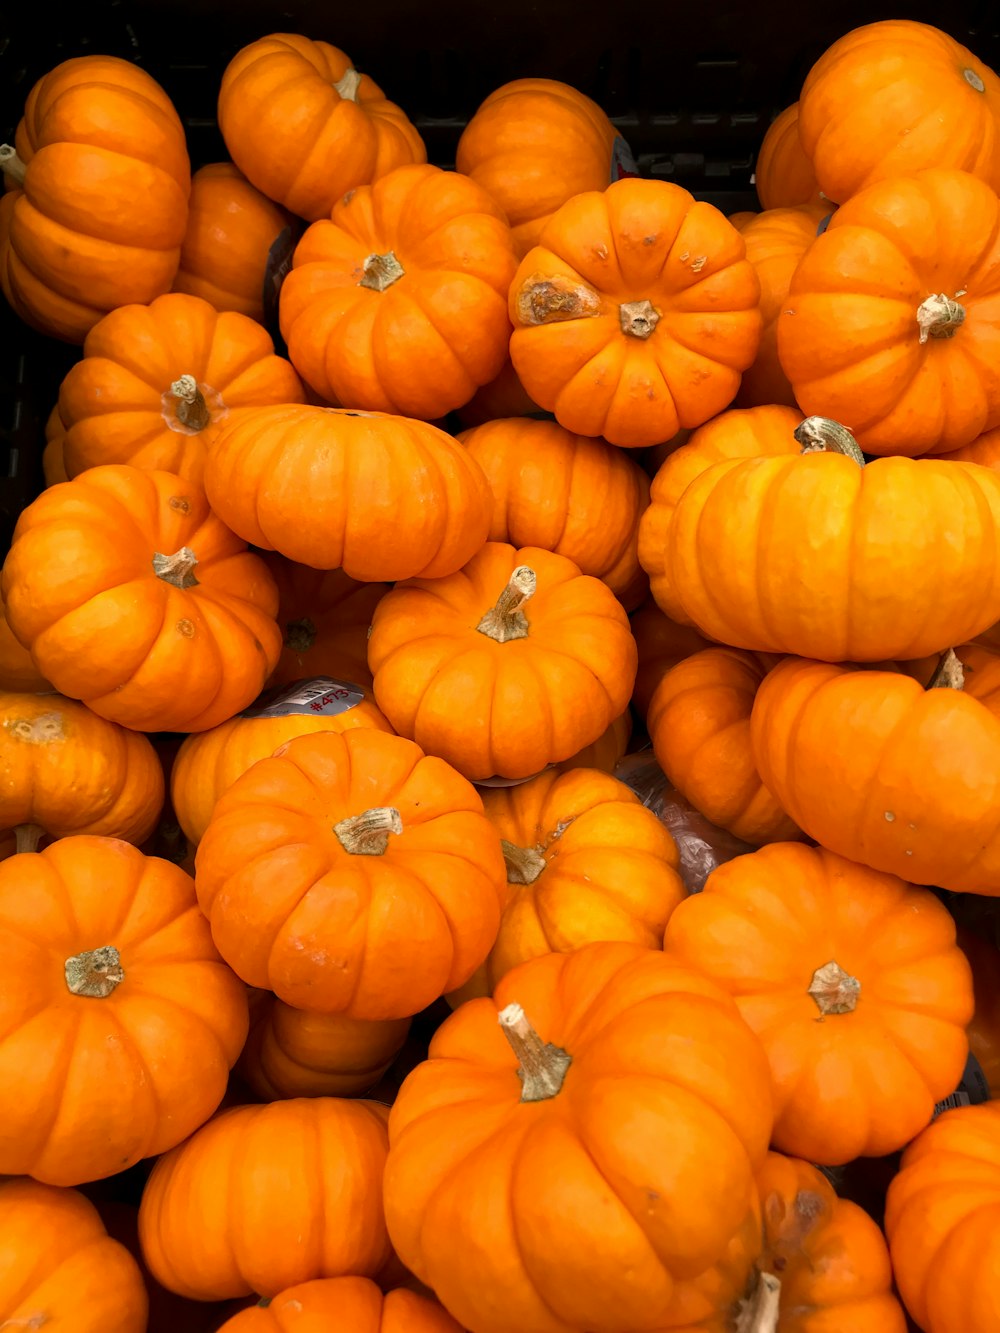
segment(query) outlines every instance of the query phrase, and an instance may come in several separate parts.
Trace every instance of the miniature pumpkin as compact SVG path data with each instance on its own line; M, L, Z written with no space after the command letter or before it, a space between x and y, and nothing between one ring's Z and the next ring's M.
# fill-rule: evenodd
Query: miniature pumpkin
M81 1333L146 1333L148 1301L139 1267L123 1245L108 1235L92 1202L74 1190L62 1190L27 1179L0 1181L0 1327L5 1330L68 1329Z
M268 34L238 51L223 74L218 103L218 121L228 151L235 165L264 195L309 221L328 215L335 202L348 190L375 180L401 164L426 161L426 150L418 133L401 109L389 101L370 77L357 73L346 54L328 43L289 33Z
M425 164L398 168L371 186L359 186L336 203L329 219L313 223L299 243L280 297L280 324L293 363L309 385L325 399L342 405L433 420L468 401L477 388L494 380L505 362L510 332L506 309L507 292L516 267L509 227L501 209L486 192L466 177Z
M746 1022L760 1037L770 1061L777 1101L772 1142L778 1149L820 1164L839 1165L861 1156L883 1156L902 1147L930 1121L936 1103L956 1088L969 1054L965 1029L974 1010L970 966L955 942L955 920L932 893L817 848L780 842L723 864L711 872L703 892L682 903L667 924L664 952L700 970L733 995Z
M66 472L64 452L65 444L65 426L60 416L57 402L46 421L45 432L46 443L42 454L43 473L46 487L69 479Z
M630 710L626 709L620 716L612 721L604 733L593 742L581 749L577 754L553 767L565 772L578 768L591 768L608 773L613 773L617 765L626 753L632 733L632 720Z
M7 622L2 600L0 597L0 689L19 693L48 691L51 687L35 666L28 651L15 637Z
M962 926L958 931L958 943L971 966L975 1001L975 1013L968 1027L970 1053L981 1068L992 1098L1000 1097L1000 951L986 939Z
M457 1009L434 1034L428 1060L408 1075L391 1112L384 1199L390 1236L402 1263L433 1290L464 1327L486 1333L529 1327L539 1333L585 1328L596 1333L655 1328L671 1305L678 1282L717 1262L748 1213L771 1127L770 1080L760 1045L718 986L651 949L621 943L599 943L534 959L502 978L493 999L475 999ZM467 1237L460 1250L442 1245L443 1236Z
M790 659L776 666L759 688L750 721L754 756L763 781L802 830L832 851L885 872L958 891L1000 896L1000 834L994 814L1000 797L1000 719L960 688L961 668L954 662L937 688L927 688L903 673L853 670L823 663Z
M177 270L187 217L190 171L183 126L167 95L151 76L129 60L95 54L63 61L31 87L13 146L0 145L0 165L9 189L0 199L0 288L20 318L44 333L78 344L107 311L131 302L147 302L169 290Z
M953 461L979 464L1000 471L1000 427L995 427L979 436L970 443L959 449L940 456L941 461Z
M973 637L1000 618L1000 574L996 534L1000 513L1000 474L974 465L882 457L867 465L850 434L835 422L809 417L794 433L803 446L801 457L776 456L735 460L709 467L689 483L671 510L668 478L664 482L667 503L658 503L658 485L640 529L640 558L651 574L652 592L668 614L684 616L714 640L754 651L789 653L831 661L871 662L918 659Z
M915 1322L929 1333L992 1333L1000 1319L1000 1297L993 1275L1000 1260L1000 1100L946 1111L909 1146L888 1191L885 1222L896 1282L905 1305Z
M647 446L670 438L682 427L696 427L730 404L739 387L741 373L752 363L761 337L760 287L740 234L715 207L662 180L624 179L602 192L585 192L566 202L547 224L538 245L523 258L510 290L509 311L514 330L509 347L514 366L531 398L569 430L628 447Z
M303 390L291 365L276 354L268 333L247 316L232 312L220 313L198 296L169 293L146 306L130 305L111 312L90 331L84 344L84 357L70 369L60 388L59 410L66 427L63 463L70 478L93 466L118 463L168 471L200 483L206 456L224 424L239 420L261 404L303 402Z
M459 1326L435 1300L400 1287L384 1293L368 1278L348 1276L338 1278L318 1279L295 1286L234 1316L220 1328L219 1333L308 1333L322 1329L326 1333L461 1333Z
M751 210L741 210L733 213L727 214L728 219L733 226L738 230L742 232L747 223L760 214Z
M782 111L769 126L757 156L754 169L756 190L764 210L783 209L804 205L824 204L824 199L816 179L812 164L801 144L799 136L799 103L793 103Z
M544 415L524 389L508 355L498 375L491 381L478 389L471 399L457 410L458 419L464 428L470 429L501 418L533 416L540 417Z
M281 639L275 620L277 591L263 563L213 514L199 487L172 474L108 465L44 491L20 516L3 572L2 588L9 625L55 690L82 701L101 716L137 730L203 731L229 718L256 698L279 656Z
M437 579L460 568L486 541L492 507L491 491L482 470L458 443L431 424L383 414L294 405L266 408L224 430L213 450L204 476L209 499L222 520L254 545L320 570L342 568L349 577L368 583L421 576Z
M519 258L537 244L547 221L564 202L585 191L601 191L618 176L614 168L616 149L629 151L604 112L593 100L563 82L541 78L525 78L506 83L488 96L461 133L456 156L456 169L472 178L495 198L510 221Z
M0 1030L0 1174L29 1174L49 1184L72 1185L113 1175L143 1158L167 1151L201 1125L218 1106L248 1031L246 991L219 958L196 902L192 881L180 868L114 838L65 837L43 850L0 861L0 935L4 947L5 1001Z
M374 1276L390 1257L380 1189L387 1149L386 1108L375 1102L322 1097L232 1108L219 1115L155 1164L141 1200L139 1226L143 1254L154 1277L168 1289L197 1300L218 1300L258 1293L267 1299L312 1276Z
M951 453L1000 423L1000 371L991 354L1000 332L1000 200L989 185L964 172L933 169L872 185L835 211L826 230L804 254L791 279L787 301L778 318L778 349L781 365L804 412L831 417L847 425L867 453L912 455ZM934 238L948 236L945 249Z
M584 572L604 580L628 611L636 607L649 589L637 557L638 522L649 501L649 484L645 473L629 456L604 442L573 434L553 422L512 418L489 423L457 436L486 473L495 499L489 540L521 546L535 546L567 556Z
M262 557L278 588L279 599L278 622L284 637L282 653L268 683L272 686L288 685L295 681L325 675L370 688L372 680L367 661L368 633L375 607L390 585L383 583L361 583L351 578L340 569L316 570L289 560L274 552Z
M339 1014L324 1014L294 1009L267 992L259 991L252 996L250 1032L237 1071L255 1094L266 1101L303 1097L363 1095L375 1086L403 1046L410 1028L410 1018L366 1022Z
M925 168L958 168L976 175L995 190L1000 189L1000 80L992 70L948 34L930 25L904 20L886 20L857 27L832 44L813 66L805 80L799 102L798 131L800 142L826 197L842 205L873 182L907 175ZM942 233L955 239L956 233L946 229Z
M787 300L792 275L802 256L816 238L818 225L830 209L815 204L805 204L798 207L772 209L758 215L740 230L745 240L747 257L755 267L761 286L761 308L763 328L760 346L753 364L745 371L736 401L740 407L776 404L796 405L794 394L779 361L777 343L778 317Z
M760 780L751 746L750 719L756 691L776 659L722 647L696 652L665 672L651 697L646 720L657 762L678 792L715 825L754 845L798 838L799 830Z
M482 812L482 802L471 785L439 759L428 757L404 738L367 728L298 737L247 771L221 796L196 856L198 898L223 956L246 983L271 990L292 1006L370 1020L408 1017L466 981L486 956L496 936L505 877L499 839Z
M529 777L551 763L567 759L599 736L626 708L635 678L636 652L625 612L610 590L562 555L490 541L460 572L448 578L411 580L386 595L376 609L368 648L376 701L396 731L443 758L472 780Z
M645 718L654 692L665 672L682 660L710 646L709 642L691 627L674 622L662 612L651 597L630 618L630 626L636 641L638 654L638 667L632 702L641 718Z
M234 311L264 324L276 313L278 294L294 248L292 219L287 212L255 189L231 162L220 162L202 166L192 177L187 229L172 290L202 298L219 311Z

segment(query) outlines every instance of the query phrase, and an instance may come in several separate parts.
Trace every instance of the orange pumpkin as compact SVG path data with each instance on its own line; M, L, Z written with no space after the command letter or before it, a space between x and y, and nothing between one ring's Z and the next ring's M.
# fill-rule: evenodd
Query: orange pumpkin
M563 773L578 768L593 768L605 773L613 773L617 765L626 753L632 733L632 720L630 711L626 709L620 716L612 721L604 733L569 759L553 766Z
M641 468L624 453L600 440L574 435L553 422L512 418L489 423L457 436L487 475L495 499L489 540L521 546L535 546L567 556L585 573L604 580L628 611L636 607L649 589L637 557L638 522L649 501L649 483Z
M241 49L224 70L218 101L218 119L227 149L235 165L264 195L309 221L324 217L345 192L382 176L399 165L426 161L426 150L418 133L401 109L389 101L370 77L357 73L346 54L330 44L288 32L265 36Z
M0 1174L29 1174L49 1184L72 1185L113 1175L145 1157L167 1151L201 1125L218 1106L248 1031L246 991L219 958L197 905L191 879L177 867L113 838L65 837L42 851L0 861L0 935L6 998L0 1028Z
M238 778L260 760L271 756L279 747L298 736L327 731L343 732L364 726L390 733L390 726L368 695L350 683L327 677L320 677L285 688L272 697L268 695L243 713L211 729L188 737L181 746L171 773L171 797L178 821L190 843L200 843L218 800Z
M975 1012L968 1029L970 1051L983 1072L991 1097L1000 1097L1000 951L986 939L965 927L958 930L958 942L972 969L975 1004Z
M459 1326L435 1300L401 1287L383 1294L375 1283L364 1277L341 1277L315 1280L297 1285L236 1315L221 1326L219 1333L333 1333L461 1333Z
M57 402L50 413L45 426L45 445L42 457L43 471L46 487L69 479L66 472L64 452L65 444L65 426L60 415Z
M770 1060L777 1107L772 1143L779 1149L821 1164L838 1165L862 1156L882 1156L901 1148L931 1120L936 1103L956 1089L969 1053L965 1029L974 1010L970 967L955 941L955 920L932 893L816 848L780 842L715 868L701 893L682 903L667 924L663 950L686 965L697 967L733 995L744 1019L760 1037Z
M18 315L38 330L70 342L81 343L90 328L109 311L130 302L147 302L169 290L178 266L187 217L190 171L183 126L170 100L156 81L134 63L116 57L95 55L65 60L31 87L13 146L0 145L0 168L6 178L7 192L0 200L0 288Z
M641 718L646 717L653 694L665 672L682 660L710 646L708 641L691 627L674 622L662 612L651 597L630 618L630 626L637 645L638 667L632 701Z
M888 1192L885 1223L896 1281L905 1306L916 1323L929 1333L992 1333L1000 1320L1000 1298L993 1276L1000 1261L1000 1100L947 1111L909 1146Z
M754 698L765 675L776 659L718 646L694 653L665 672L651 697L646 721L657 762L678 792L715 825L752 845L795 839L800 832L762 782L754 761L750 721Z
M371 582L422 576L436 579L459 569L486 541L492 506L491 490L481 469L453 439L431 424L383 414L294 405L263 409L223 431L207 464L205 482L209 498L221 519L257 547L278 551L293 561L319 569L343 569L350 578Z
M799 101L798 136L826 198L842 204L873 183L932 167L961 169L975 174L995 190L1000 188L1000 80L992 70L953 38L935 27L905 19L881 21L857 27L832 44L813 66L805 80ZM956 236L945 227L942 234Z
M59 410L66 427L63 462L70 478L93 466L118 463L168 471L200 483L206 457L224 424L242 419L262 404L303 402L303 390L291 365L275 354L271 338L257 323L240 313L219 313L198 296L169 293L146 306L128 305L109 314L87 334L83 359L71 368L60 389Z
M428 1060L408 1075L392 1110L384 1195L389 1232L400 1259L433 1290L464 1327L487 1333L526 1328L545 1333L584 1328L600 1333L654 1327L670 1308L678 1283L719 1260L749 1211L771 1128L770 1079L760 1045L719 987L654 950L621 943L599 943L534 959L503 977L493 999L474 999L451 1014L432 1039ZM474 1239L459 1249L441 1244L455 1234Z
M256 1095L267 1101L304 1097L333 1096L343 1097L363 1095L377 1084L403 1046L410 1028L410 1018L376 1021L359 1020L339 1014L324 1014L294 1009L263 990L251 997L251 1031L236 1071Z
M753 364L744 374L736 401L740 408L772 404L796 405L795 397L778 358L777 337L778 317L787 300L792 275L802 256L816 238L818 225L830 210L821 205L805 204L798 207L773 209L756 216L741 229L745 241L747 257L756 269L761 287L761 307L763 330L759 349Z
M778 317L778 351L782 368L804 413L831 417L848 426L866 453L916 455L953 452L1000 423L1000 370L991 353L1000 333L1000 200L990 186L964 172L933 169L873 184L835 211L825 232L807 250L792 276L787 301ZM932 240L940 235L950 238L945 249Z
M495 198L511 222L518 257L522 257L537 243L548 220L564 202L585 191L600 191L617 178L616 159L631 154L602 109L591 99L565 83L545 78L526 78L507 83L489 95L463 130L457 149L456 169L474 180Z
M490 542L458 573L448 578L411 580L386 595L376 609L368 648L376 701L398 734L410 737L427 752L441 756L472 780L529 777L551 763L567 759L599 736L627 707L635 677L636 651L624 610L604 583L585 575L566 557L541 550Z
M425 757L414 743L368 728L298 737L252 767L221 796L196 855L198 897L220 951L240 977L296 1007L370 1020L410 1017L446 991L463 984L485 958L496 936L505 874L498 836L482 814L482 802L471 785L439 759Z
M398 168L371 186L359 186L336 203L329 219L313 223L296 247L292 269L280 292L280 322L291 360L305 380L323 398L342 405L433 420L468 401L477 388L494 380L505 362L510 331L506 310L507 292L516 267L510 231L502 211L485 191L466 177L425 164Z
M275 621L278 593L264 565L211 511L199 487L172 474L109 465L44 491L20 516L3 572L2 589L9 625L47 679L63 694L81 699L100 716L138 730L203 731L229 718L256 698L279 657L281 637Z
M756 763L765 784L800 827L830 850L885 872L958 891L1000 896L1000 836L994 814L1000 797L1000 722L988 708L960 689L961 671L945 676L941 688L927 688L903 673L853 670L823 663L790 659L778 665L763 681L754 703L750 729Z
M233 311L265 324L276 312L281 282L289 266L294 245L292 219L288 213L254 188L231 162L203 165L192 177L187 228L173 291L203 298L219 311Z
M508 355L499 373L492 381L478 389L471 399L457 410L457 415L463 427L469 429L497 419L511 417L542 416L541 411L524 389Z
M801 144L799 134L799 103L794 103L783 110L768 127L755 163L755 183L758 196L765 210L782 209L824 202L811 162Z
M729 221L738 230L742 232L745 226L753 219L759 215L756 211L750 210L741 210L727 215Z
M0 689L20 693L49 691L51 687L35 666L28 651L15 637L7 621L2 599L0 596Z
M760 286L739 232L710 203L696 202L686 190L664 181L625 179L600 192L581 193L563 205L546 226L538 245L523 258L510 290L511 359L529 395L569 430L629 447L647 446L670 438L682 427L696 427L729 405L739 388L741 372L752 363L761 337Z
M74 1333L146 1333L148 1301L139 1267L123 1245L109 1237L93 1204L82 1195L25 1179L0 1182L0 1328L5 1330L72 1329Z
M139 1231L145 1260L154 1277L167 1289L197 1300L219 1300L257 1293L269 1298L312 1276L375 1275L390 1257L380 1189L387 1149L386 1108L377 1103L322 1097L237 1107L223 1112L176 1149L162 1157L153 1168L140 1205Z
M962 448L940 456L942 461L971 462L1000 471L1000 426L987 431Z

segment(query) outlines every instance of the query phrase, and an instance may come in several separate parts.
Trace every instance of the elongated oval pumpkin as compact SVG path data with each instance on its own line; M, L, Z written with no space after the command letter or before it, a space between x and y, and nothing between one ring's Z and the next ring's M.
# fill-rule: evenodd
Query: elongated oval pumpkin
M150 75L129 60L93 54L64 61L36 83L29 93L13 146L0 146L0 168L12 187L0 199L0 286L13 309L35 329L78 344L101 317L122 304L148 301L169 290L178 266L187 218L190 172L183 125L165 92Z
M765 210L789 208L805 204L821 204L823 200L812 164L800 142L799 133L799 103L793 103L782 111L769 126L756 159L754 167L757 194Z
M93 1204L76 1190L60 1189L25 1179L0 1182L0 1328L11 1331L49 1328L85 1333L146 1333L148 1301L139 1266L123 1245L108 1235Z
M367 583L419 576L435 578L454 573L485 543L493 501L482 469L455 440L430 424L385 414L295 405L262 409L223 431L206 466L205 484L210 501L222 519L254 545L317 569L343 569L348 576Z
M490 542L458 573L448 578L411 580L389 592L376 609L368 648L376 701L398 734L411 737L427 752L441 756L472 780L531 777L552 762L565 760L598 737L626 708L636 671L636 650L623 608L604 583L585 575L566 557L541 550Z
M432 1039L429 1060L410 1073L391 1111L385 1201L390 1237L401 1260L434 1291L462 1325L489 1333L520 1327L551 1333L577 1327L607 1333L654 1327L670 1308L678 1282L719 1260L750 1209L771 1126L770 1081L759 1043L719 987L653 949L604 942L534 959L502 978L493 999L473 999L448 1018ZM466 1249L448 1251L443 1238L459 1234L476 1238Z
M279 656L281 639L275 620L277 591L263 563L214 515L199 487L172 474L111 465L90 470L72 481L47 489L20 515L1 583L8 621L16 636L31 652L36 665L61 693L80 699L101 716L137 730L203 731L233 716L257 696Z
M63 447L64 465L70 478L93 466L119 463L167 471L200 483L207 454L225 424L239 420L259 405L303 402L303 389L293 368L275 353L270 335L249 317L232 311L221 313L199 296L170 293L145 306L129 305L107 314L86 336L83 359L73 366L60 387L59 410L66 429Z
M488 383L501 371L508 349L507 292L516 267L510 231L502 210L484 190L466 177L425 164L398 168L371 186L358 186L335 204L329 219L313 223L296 247L292 270L281 289L280 322L292 362L309 385L326 400L340 405L435 420L468 401L477 388Z
M6 982L0 1030L0 1174L29 1174L49 1184L72 1185L110 1176L146 1157L167 1151L202 1124L219 1104L248 1029L245 988L219 958L195 899L193 882L180 868L115 839L82 836L63 838L42 851L0 861L0 945Z
M482 813L482 802L471 785L440 759L426 757L411 741L368 728L298 737L245 773L221 796L196 855L198 897L221 952L240 977L297 1007L367 1019L406 1018L465 981L484 960L495 938L505 879L499 838Z
M752 363L761 337L760 286L739 232L710 204L695 201L686 190L664 181L625 179L600 192L585 192L566 202L549 221L537 245L522 260L510 289L509 312L514 331L509 345L513 364L531 398L569 430L629 448L667 441L682 427L696 427L729 405L739 387L741 373Z
M459 1326L436 1301L401 1287L384 1293L368 1278L348 1276L309 1281L287 1289L276 1296L234 1316L219 1328L219 1333L310 1333L311 1329L328 1333L461 1333Z
M374 1276L390 1257L380 1189L387 1149L386 1109L378 1103L323 1097L233 1108L220 1114L154 1166L140 1205L139 1231L145 1260L154 1277L169 1290L197 1300L220 1300L257 1293L268 1298L312 1276Z

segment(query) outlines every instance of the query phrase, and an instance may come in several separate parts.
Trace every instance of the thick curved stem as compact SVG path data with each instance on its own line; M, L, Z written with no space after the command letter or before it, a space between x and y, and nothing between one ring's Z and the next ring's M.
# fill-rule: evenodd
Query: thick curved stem
M187 547L183 547L171 556L160 553L154 553L152 564L156 576L175 587L185 590L198 585L198 580L193 572L198 560L193 551Z
M572 1057L563 1049L542 1041L527 1019L520 1005L512 1003L499 1012L498 1021L519 1062L518 1074L522 1082L521 1102L532 1102L550 1099L560 1092L567 1072L572 1062Z
M501 838L501 846L507 870L507 879L510 884L531 885L545 869L547 864L543 856L534 849L521 847Z
M851 976L832 960L814 972L808 993L814 1000L823 1016L843 1014L853 1012L860 996L861 984L859 980Z
M382 254L370 254L365 260L363 266L363 275L359 281L358 285L381 293L405 275L405 271L392 250Z
M522 609L524 603L534 595L537 585L536 573L528 566L519 566L512 573L508 584L498 598L493 608L485 612L476 629L499 644L528 636L529 628L527 619Z
M0 171L18 185L23 185L27 168L25 163L21 160L13 146L8 144L1 144L0 149Z
M170 390L177 400L176 417L187 429L197 432L205 428L212 420L204 397L194 376L185 373L175 381L171 383Z
M737 1319L735 1333L777 1333L779 1323L781 1284L779 1279L772 1274L761 1272L753 1291L742 1303Z
M644 340L648 339L654 331L661 317L649 299L619 305L619 315L622 332L629 336Z
M86 998L105 999L126 979L118 951L115 947L109 945L71 957L65 961L64 969L67 988L74 995Z
M964 687L964 667L952 648L948 649L942 656L932 677L925 689L947 688L961 691Z
M343 100L357 101L357 94L361 79L361 75L353 67L349 67L338 81L334 82L333 86Z
M819 416L812 416L805 419L798 425L793 433L795 439L800 445L802 454L821 452L839 453L855 462L860 468L865 466L864 456L857 444L852 433L845 427L832 419Z
M390 834L399 835L404 831L400 812L393 807L377 807L339 821L332 829L344 850L353 855L383 855L387 850Z
M17 854L37 852L40 841L45 835L45 830L39 825L32 823L26 823L15 826L14 830L15 838L15 850Z
M953 337L966 318L966 311L957 299L951 298L943 293L930 295L919 307L916 315L919 331L919 344L926 344L930 338L944 339ZM956 295L965 295L963 291Z

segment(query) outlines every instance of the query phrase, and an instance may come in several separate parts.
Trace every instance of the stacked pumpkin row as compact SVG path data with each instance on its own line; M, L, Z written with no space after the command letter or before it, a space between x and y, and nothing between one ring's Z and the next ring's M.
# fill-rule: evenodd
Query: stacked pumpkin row
M237 55L222 80L219 121L234 161L189 177L183 134L165 94L136 68L102 58L60 65L29 97L0 216L0 276L14 309L42 330L84 344L50 421L49 488L22 516L4 570L0 823L17 835L0 870L0 916L11 984L0 1027L0 1172L30 1178L1 1187L0 1225L28 1278L0 1300L6 1321L52 1321L60 1294L100 1262L111 1275L86 1309L95 1327L141 1330L147 1317L141 1277L75 1190L160 1154L142 1194L137 1241L151 1289L203 1303L265 1298L226 1326L249 1333L341 1318L344 1328L620 1333L660 1329L904 1328L892 1281L927 1333L987 1333L999 1319L976 1210L996 1206L996 1102L932 1118L959 1085L971 1049L996 1093L995 951L918 884L1000 896L995 788L1000 739L990 627L1000 620L999 483L990 468L1000 395L994 370L1000 80L942 32L893 22L848 35L810 73L798 108L774 124L759 165L763 215L735 222L666 183L621 178L624 149L602 111L562 85L524 80L491 96L466 130L455 174L429 167L414 128L339 51L298 37L267 37ZM653 812L612 774L628 743L632 699L665 773L693 806L751 846L686 899L678 846ZM909 1146L885 1216L890 1241L818 1171ZM378 1080L405 1042L411 1019L444 995L454 1007L387 1114ZM150 853L168 782L181 866ZM851 117L874 99L887 133L858 143ZM933 88L943 130L906 131ZM261 327L276 299L288 361ZM117 232L95 236L118 189ZM165 215L133 217L154 187ZM291 155L279 127L309 125ZM188 732L179 747L140 733ZM886 60L899 76L884 105Z

